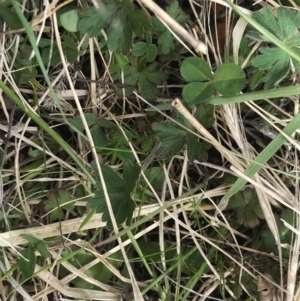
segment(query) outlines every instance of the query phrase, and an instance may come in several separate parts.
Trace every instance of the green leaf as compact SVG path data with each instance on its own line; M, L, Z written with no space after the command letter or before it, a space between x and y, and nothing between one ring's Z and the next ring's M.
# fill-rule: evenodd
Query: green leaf
M145 99L151 100L155 98L157 89L157 85L161 83L166 77L166 75L164 72L156 70L157 66L157 63L152 63L141 71L139 74L138 79L138 90L142 97L147 98Z
M212 126L215 120L214 117L214 107L213 105L201 104L197 107L197 109L194 115L194 116L201 124L203 126L206 128L208 128Z
M214 91L214 86L212 83L208 82L193 82L184 86L182 93L183 98L185 99L187 103L191 105L195 105L200 103L203 102L208 99L213 95Z
M156 153L156 156L161 159L173 156L177 154L183 147L186 141L186 131L180 129L169 123L166 124L162 123L154 123L152 124L152 128L157 134L157 135L161 142L161 144L159 148Z
M257 71L253 74L254 75L250 77L250 81L249 85L252 90L254 89L260 84L262 80L263 74L262 70L255 70Z
M165 78L166 80L166 75L165 73L161 71L157 71L158 64L156 63L152 63L142 70L140 73L152 83L156 85L160 84Z
M149 62L153 62L155 59L157 55L157 46L154 44L152 44L148 46L147 52L146 54L148 63Z
M152 44L152 36L151 32L147 31L146 34L146 42L148 46Z
M48 200L43 208L47 211L52 211L50 215L50 219L53 220L62 219L63 217L63 209L70 210L74 209L74 203L70 202L71 198L71 193L67 190L53 190L48 193L47 198L48 196Z
M280 27L280 31L284 40L285 41L291 37L297 32L298 32L298 28L300 25L300 16L299 12L294 11L289 8L281 7L279 7L277 11L277 15L279 27Z
M277 10L277 19L269 9L265 7L259 12L254 12L252 16L256 21L270 32L287 46L294 49L291 49L294 53L297 52L300 41L300 35L298 29L300 25L300 13L292 10L290 8L280 7ZM262 53L252 60L252 65L267 72L261 81L265 82L264 87L266 89L270 89L279 84L289 74L290 68L290 56L284 51L277 47L262 47L258 50ZM256 31L252 31L247 35L251 38L262 41L268 41L271 39L268 39Z
M38 243L42 241L41 240L34 237L34 236L26 234L20 234L20 238L21 237L26 240L31 244L33 245Z
M60 15L60 20L61 24L64 28L66 30L70 32L77 32L77 24L79 19L78 10L79 9L72 9L65 12Z
M264 216L259 203L255 190L251 188L245 188L245 189L237 193L231 197L229 203L230 207L234 208L236 212L238 222L243 224L246 228L253 228L259 225L260 221Z
M166 55L170 53L171 51L175 49L175 44L174 44L172 35L170 32L156 16L154 16L153 18L152 16L152 21L154 32L156 32L159 36L158 40L158 44L161 45L161 49L162 53ZM167 5L166 11L168 14L180 24L184 24L188 19L189 17L184 13L182 11L179 6L178 1L173 1L168 7Z
M52 66L56 65L61 62L61 59L60 54L58 48L56 44L54 44L53 47L52 52L50 47L44 48L42 52L42 59L44 63L48 65L50 60L50 66Z
M118 65L121 70L123 70L123 69L129 62L128 58L124 55L123 54L116 51L115 50L114 55L115 57Z
M295 215L294 211L288 208L287 208L283 210L281 214L281 219L282 219L290 225L293 226L294 222L294 215ZM284 242L290 243L290 242L292 235L292 230L291 230L283 224L282 225L282 221L280 221L281 225L279 233L281 239L285 239Z
M84 127L81 116L77 116L71 120L71 124L80 131L82 132L84 129ZM85 113L84 116L86 120L88 127L92 126L95 123L96 119L95 115L92 113Z
M183 78L187 81L193 82L194 81L207 81L212 78L211 77L211 70L207 62L201 58L197 57L189 57L183 61L180 67L180 72Z
M284 38L281 32L280 27L274 15L268 8L264 7L259 11L257 11L252 14L252 18L256 21L266 29L279 39L282 40ZM265 40L265 38L261 36L261 40Z
M188 133L187 144L188 158L190 162L193 162L195 160L202 162L207 160L208 155L207 151L211 146L208 142L201 140L203 141L199 141L199 138L196 136L190 133Z
M151 30L151 24L147 16L143 10L133 10L131 2L128 0L121 2L121 5L126 13L127 18L130 25L132 29L136 34L137 36L142 37L144 33L144 31L148 31Z
M21 254L23 256L19 258L18 265L22 274L27 278L29 278L33 275L35 267L36 259L34 251L34 249L30 244L28 247L23 250Z
M112 0L112 3L108 3L101 5L99 9L95 8L96 7L91 7L79 13L80 19L78 23L78 28L83 34L88 33L90 38L91 37L95 37L100 34L100 32L104 27L107 23L111 21L111 19L119 7Z
M129 193L131 193L134 189L136 185L136 182L140 174L141 169L139 165L137 164L133 164L129 161L126 161L123 166L123 180L125 184L125 191Z
M261 54L255 57L252 61L252 65L262 70L266 70L270 69L263 78L263 82L265 82L264 88L267 89L272 88L277 85L285 78L288 73L290 69L289 63L291 58L285 52L278 48L268 48L262 47L258 50L260 50Z
M101 151L104 146L107 145L108 141L108 140L105 134L101 129L100 126L96 125L91 128L90 132L93 139L94 144L97 151Z
M188 19L189 18L181 9L178 1L172 1L170 5L166 7L166 12L174 19L180 24L184 24Z
M132 217L133 211L135 207L134 203L129 194L124 191L119 192L113 192L109 193L110 202L112 207L117 224L118 226L126 220L129 222ZM107 221L107 225L108 229L112 229L112 225L105 198L104 193L97 191L95 197L91 198L87 204L88 208L97 208L97 212L103 213L102 220Z
M231 63L225 63L218 68L215 73L214 80L215 87L218 92L224 96L233 96L235 95L243 89L245 85L246 79L245 73L241 67L235 64Z
M66 54L67 59L69 63L73 64L77 59L78 55L78 50L76 45L74 41L69 36L65 35L64 38L64 46Z
M40 253L43 258L43 259L47 258L49 254L46 243L44 241L40 240L39 242L34 245L35 249Z
M132 29L126 19L126 15L121 11L118 11L110 24L109 28L107 32L108 38L107 44L109 48L112 52L117 50L122 52L125 51L129 51L130 48L132 44Z
M148 46L145 42L138 42L133 45L133 48L131 52L134 56L141 56L145 54L147 50Z
M141 95L143 97L149 100L151 100L155 98L157 90L157 85L162 83L161 82L166 78L166 74L164 72L157 70L158 63L147 64L146 56L138 57L128 56L129 61L130 63L124 67L124 80L125 84L133 86L138 85L138 91ZM112 65L110 68L110 72L115 80L121 80L121 75L120 70L117 65ZM125 90L127 95L132 93L132 88L126 88Z
M172 35L169 31L165 30L159 35L158 44L161 45L161 49L162 53L166 55L170 53L171 51L175 49L175 45L173 41ZM159 20L158 22L160 22Z
M165 175L163 169L160 167L151 167L144 172L148 180L152 186L155 190L159 191L162 189L165 177ZM145 183L143 183L146 185L149 185Z
M298 47L300 44L300 33L297 33L297 34L286 41L286 45L291 48L295 47ZM295 51L295 49L292 50ZM297 49L299 48L295 48Z
M101 169L105 182L106 188L109 193L113 192L117 192L118 193L124 191L124 182L123 180L113 169L106 165L102 165L101 163ZM95 188L101 192L103 192L103 189L101 181L100 181L96 183Z
M23 26L16 12L14 12L11 8L7 7L9 1L5 1L1 3L0 4L0 15L7 24L9 28L14 29L12 30L23 28Z

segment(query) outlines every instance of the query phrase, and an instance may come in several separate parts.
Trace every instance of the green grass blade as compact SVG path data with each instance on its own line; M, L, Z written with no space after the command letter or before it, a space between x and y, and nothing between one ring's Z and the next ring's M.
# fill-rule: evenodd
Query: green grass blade
M7 96L25 113L42 129L52 137L66 152L74 161L78 166L85 174L94 185L96 181L84 164L77 156L76 154L66 142L51 128L29 107L24 105L24 103L6 86L4 82L0 80L0 87Z
M287 97L300 94L300 86L299 85L295 86L282 87L270 90L263 91L251 92L231 97L227 97L221 96L210 98L209 100L205 101L205 103L215 105L220 105L236 103L240 103L248 101L254 101L263 99L276 98L283 97Z
M256 158L244 172L245 176L250 178L254 176L253 175L259 171L261 167L263 167L266 163L287 140L280 132L269 144ZM283 133L290 137L291 137L294 132L299 128L300 124L300 113L293 118L287 126L283 129ZM238 179L229 190L224 197L228 199L231 196L239 191L245 185L247 181L242 178L238 178Z

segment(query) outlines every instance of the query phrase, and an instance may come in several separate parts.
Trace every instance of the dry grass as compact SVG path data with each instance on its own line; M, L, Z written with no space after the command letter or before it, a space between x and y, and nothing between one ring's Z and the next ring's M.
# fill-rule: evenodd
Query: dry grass
M84 173L61 151L51 145L51 140L22 113L2 94L0 100L2 109L0 131L2 140L1 151L3 155L0 176L0 197L3 217L0 237L1 255L0 267L1 271L0 293L2 300L120 300L122 288L117 285L126 283L132 286L135 300L144 300L140 290L148 286L150 282L139 280L131 251L138 240L151 241L155 236L160 250L160 265L148 263L156 283L152 286L169 296L160 295L160 299L172 298L179 300L192 284L181 271L182 266L173 264L173 272L166 273L170 265L166 262L165 241L167 236L172 237L172 243L179 263L184 247L194 246L204 259L202 274L190 276L190 280L202 283L190 291L189 300L221 300L213 296L222 288L223 294L236 300L230 281L235 279L242 290L244 300L256 300L245 279L256 281L257 275L264 277L264 259L271 258L280 274L280 283L270 284L272 294L263 295L263 300L299 300L298 275L299 247L299 202L298 163L297 151L299 147L296 137L289 137L285 150L272 161L272 166L266 165L251 179L247 178L248 186L254 187L267 224L277 243L279 255L248 247L240 242L253 240L250 230L243 232L231 226L229 219L232 211L227 210L228 199L224 198L230 186L223 183L220 177L225 174L244 177L243 172L258 154L249 140L240 105L236 104L215 107L214 135L199 130L200 135L212 144L219 158L216 164L212 160L207 162L194 162L194 167L203 183L207 175L203 175L203 170L208 170L211 176L207 181L216 182L213 188L204 189L204 185L192 190L189 172L190 166L186 152L160 164L165 174L163 188L158 194L142 171L141 175L144 179L152 196L151 204L143 204L137 200L133 220L129 227L117 227L112 206L108 207L113 223L113 231L108 233L101 218L102 214L94 214L79 231L79 227L89 212L86 208L87 199L92 193L92 185ZM119 127L138 163L143 164L147 159L138 152L134 142L127 138L123 124L145 117L143 99L137 95L134 99L129 99L124 95L118 98L114 88L99 86L94 82L82 89L74 88L73 77L85 78L87 74L75 70L65 60L61 44L61 35L55 14L59 7L58 1L36 9L32 27L38 36L47 33L60 48L61 62L57 67L52 82L59 100L59 106L45 86L37 92L37 87L20 88L12 75L19 70L16 66L17 51L22 42L17 33L4 27L1 39L0 72L3 80L9 85L23 102L28 104L39 114L40 110L45 111L49 125L64 123L64 118L70 119L81 115L86 131L84 136L74 134L72 148L91 171L91 157L101 177L100 163L109 164L96 151L89 127L85 122L84 113L89 112L113 122ZM234 59L238 62L238 49L246 24L241 20L236 22L230 9L225 10L224 29L217 26L217 16L210 12L213 2L203 4L198 24L204 41L210 50L210 63L212 68L229 58L228 48L231 38L234 46ZM46 241L50 256L43 262L43 266L36 264L34 276L25 284L21 282L21 273L16 265L26 242L19 234L28 234ZM278 134L281 130L298 111L298 98L293 98L294 112L288 112L269 101L274 110L268 111L257 103L250 102L245 104L250 116L254 111ZM70 190L76 210L67 211L61 222L52 222L43 208L48 192L52 190L65 189ZM87 41L90 64L89 78L93 80L110 80L109 67L112 57L101 52L97 38ZM289 260L282 258L280 235L273 211L281 211L285 208L290 208L294 211L293 240L291 245L282 246L290 250ZM77 268L63 257L64 250L72 252L84 250L94 258L89 263ZM100 282L89 275L88 271L101 262L113 275L107 283ZM98 289L74 288L71 283L76 277L81 277ZM127 268L128 273L125 277L112 261L117 255ZM225 37L222 45L217 45L213 29L224 31ZM82 185L91 193L81 198L75 198L76 188ZM199 2L189 1L191 9L197 15ZM207 27L206 19L214 16L215 26ZM204 226L197 225L196 214L206 221ZM260 3L274 8L277 4L269 1ZM218 256L212 259L208 253L213 248ZM96 62L100 58L104 69L99 71ZM147 11L150 1L139 1ZM37 152L37 157L29 157L28 151ZM62 277L58 273L63 266L66 276ZM221 229L227 229L229 234L222 237ZM219 256L228 260L226 264L218 261ZM176 165L179 171L175 179L173 170ZM213 232L220 234L218 239L209 235ZM194 51L188 43L184 45L190 52ZM221 6L228 7L223 1L217 1ZM121 169L121 163L112 168ZM97 237L90 241L95 232ZM164 94L168 95L168 85ZM38 106L34 101L38 96ZM220 50L225 44L225 51Z

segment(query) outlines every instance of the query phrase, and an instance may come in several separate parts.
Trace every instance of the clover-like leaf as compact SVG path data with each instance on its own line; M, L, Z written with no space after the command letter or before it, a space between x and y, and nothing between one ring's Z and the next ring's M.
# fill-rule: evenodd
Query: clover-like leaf
M280 30L280 27L273 13L267 8L265 7L259 11L257 11L252 14L252 18L256 21L266 29L278 38L281 39L283 38L282 34ZM256 31L251 31L246 35L256 40L261 40L266 41L267 39L260 33Z
M78 10L79 9L71 7L73 8L69 9L61 14L60 13L59 19L61 23L61 24L64 28L65 29L70 32L77 32L77 24L79 20L78 11Z
M181 65L180 70L182 77L186 80L192 82L184 86L182 93L183 98L185 99L188 104L193 105L200 103L206 100L212 96L214 92L214 86L210 79L212 79L211 70L207 62L201 58L195 57L192 57L185 59Z
M207 62L201 58L197 57L189 57L183 61L180 67L180 72L182 76L185 80L190 82L203 81L207 81L211 79L211 70Z
M84 129L84 125L81 116L77 116L71 120L71 124L77 129L80 131L83 131ZM95 123L96 119L95 114L91 113L85 113L84 116L86 122L89 127Z
M133 45L133 49L131 51L132 54L136 56L141 56L145 54L147 50L148 46L147 43L140 41L138 42Z
M213 83L207 82L193 82L184 86L182 93L183 98L185 99L188 104L193 105L199 104L199 103L203 102L208 99L213 95L214 91L214 87Z
M122 10L119 10L110 24L107 34L108 36L107 44L110 50L113 51L127 51L130 49L132 42L133 31L130 25L127 21L126 16L123 12Z
M11 3L10 1L2 1L0 4L0 16L11 29L16 29L23 28L22 22L20 20L17 13L11 10L12 9L8 6L12 4Z
M245 85L246 79L245 73L241 67L235 64L231 63L226 63L217 68L214 77L214 84L217 91L224 96L234 96L243 89Z
M34 236L26 234L20 234L21 237L29 242L30 245L40 253L43 258L46 258L48 255L48 250L46 245L44 241L34 237Z

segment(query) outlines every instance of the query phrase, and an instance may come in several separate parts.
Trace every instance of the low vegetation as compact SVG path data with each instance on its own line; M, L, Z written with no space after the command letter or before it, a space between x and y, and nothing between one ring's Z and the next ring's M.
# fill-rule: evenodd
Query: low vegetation
M299 300L300 206L299 202L298 131L299 126L300 14L296 2L263 1L253 4L242 2L236 5L229 1L193 1L107 0L50 2L5 0L0 3L1 40L0 45L0 202L0 246L0 294L2 300L159 300Z

